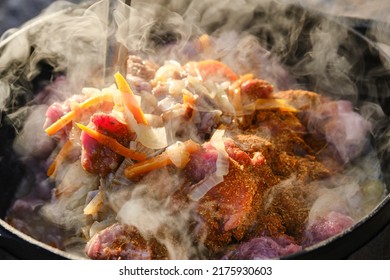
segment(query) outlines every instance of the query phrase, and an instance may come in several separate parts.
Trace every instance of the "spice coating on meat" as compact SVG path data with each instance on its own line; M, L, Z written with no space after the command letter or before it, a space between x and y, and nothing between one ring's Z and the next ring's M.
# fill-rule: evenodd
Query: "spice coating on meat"
M94 174L106 175L116 169L123 158L108 147L103 145L83 131L81 137L83 151L82 149L81 161L83 168L87 171ZM92 116L90 122L89 127L99 132L114 138L121 144L125 146L129 146L130 140L135 136L128 130L128 126L118 121L114 116L102 113L97 113Z
M140 260L163 259L167 259L167 250L154 239L146 240L144 238L135 227L118 224L115 224L94 235L89 241L85 249L86 254L92 259L107 260L119 259L130 260Z

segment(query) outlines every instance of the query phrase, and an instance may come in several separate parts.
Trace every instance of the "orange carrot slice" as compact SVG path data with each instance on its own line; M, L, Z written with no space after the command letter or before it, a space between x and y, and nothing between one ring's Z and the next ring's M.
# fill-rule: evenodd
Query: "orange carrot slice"
M195 103L195 99L192 94L187 90L185 89L182 91L183 95L183 104L188 106L193 107Z
M63 116L47 128L46 127L45 132L50 136L52 136L68 124L74 120L75 120L81 110L86 109L97 104L101 103L105 101L108 102L113 102L113 98L111 94L103 94L101 95L97 95L90 98L79 104L77 108L69 112Z
M142 162L140 162L126 168L125 171L125 175L128 179L132 179L136 177L160 168L173 164L171 159L167 152L165 152L155 157ZM190 154L200 149L200 145L196 143L191 140L187 140L189 141L184 142L184 147L183 151Z
M118 71L114 76L118 88L122 95L122 98L125 105L130 111L133 115L137 123L146 125L148 124L144 114L141 108L136 99L134 94L126 80Z
M116 139L113 138L98 132L88 127L78 123L76 123L77 126L91 137L97 141L101 144L108 147L109 148L113 151L127 158L133 159L139 161L143 161L147 158L145 154L135 151L125 147L119 143Z
M58 169L58 168L64 160L70 151L72 147L72 143L69 139L63 146L53 161L49 167L47 171L47 176L50 177L54 175Z
M135 164L125 169L125 176L129 179L131 179L143 174L147 173L153 170L159 169L168 165L172 164L172 162L167 154L164 153L157 156L151 159L138 163Z

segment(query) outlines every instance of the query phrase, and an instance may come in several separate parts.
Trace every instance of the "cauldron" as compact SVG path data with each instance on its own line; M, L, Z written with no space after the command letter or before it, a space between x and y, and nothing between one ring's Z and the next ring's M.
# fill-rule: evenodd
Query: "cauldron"
M224 26L240 32L246 32L257 37L263 47L267 49L287 70L297 83L307 89L338 99L345 99L351 101L357 111L367 102L377 104L384 113L376 116L375 125L372 129L372 144L379 158L383 175L383 181L390 193L390 155L387 146L390 140L389 128L390 100L390 58L377 47L366 35L375 22L342 17L334 17L293 5L286 5L275 2L246 1L251 8L250 17L235 24L231 21L232 9L222 9L217 20L210 20L200 27L207 33L214 33ZM66 74L68 69L59 67L57 58L44 59L40 60L33 75L28 75L22 70L29 65L35 46L31 45L27 60L8 59L7 68L0 69L0 77L3 81L12 82L11 94L13 101L0 111L1 120L0 131L0 219L0 248L8 258L29 259L74 259L78 257L49 246L30 237L11 226L4 219L18 192L21 179L29 174L20 156L13 150L13 143L18 131L23 125L23 117L20 123L11 122L9 116L18 109L24 106L29 107L35 96L46 85L50 83L55 75ZM341 259L346 258L365 244L381 231L390 222L390 194L383 200L371 213L345 232L305 249L298 253L285 257L289 259ZM313 58L309 55L314 51L312 31L321 27L326 32L330 30L338 30L345 35L336 46L336 52L351 65L347 72L342 72L355 84L356 94L345 94L343 90L335 91L332 84L322 78L324 74L330 75L336 85L343 84L336 79L342 78L335 69L325 68L326 73L320 73L315 71L302 73L299 65L311 63ZM177 35L166 30L160 30L157 23L152 32L160 36L149 36L154 47L161 47L177 40ZM24 26L16 33L0 42L0 58L4 59L8 45L38 26L35 22ZM161 1L163 5L180 13L187 10L189 4L185 0L182 5L174 5L169 1ZM70 6L59 13L79 13L80 6ZM42 21L50 25L50 17Z

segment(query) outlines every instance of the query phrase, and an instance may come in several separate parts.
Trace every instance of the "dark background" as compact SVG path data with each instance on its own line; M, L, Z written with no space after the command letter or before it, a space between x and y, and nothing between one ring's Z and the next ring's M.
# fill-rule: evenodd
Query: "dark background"
M358 1L360 0L347 0L342 3L336 3L332 0L306 0L302 1L296 0L286 0L283 2L298 2L309 7L317 9L325 8L327 12L337 14L365 18L390 22L390 3L386 0ZM0 34L3 34L7 29L20 27L23 23L39 14L46 7L57 0L1 0L0 5ZM390 259L390 225L388 225L379 235L350 257L350 259ZM0 259L11 258L0 251ZM72 0L68 2L78 3L83 2L83 0ZM356 4L351 8L352 1ZM390 30L386 31L390 34Z

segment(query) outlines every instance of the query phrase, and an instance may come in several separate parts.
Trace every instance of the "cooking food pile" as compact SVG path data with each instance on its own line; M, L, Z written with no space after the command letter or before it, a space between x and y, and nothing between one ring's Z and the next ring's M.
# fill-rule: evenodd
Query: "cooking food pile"
M226 62L210 59L184 62L169 60L161 65L137 55L128 55L126 72L114 74L115 83L105 88L88 88L62 102L54 102L46 111L45 133L57 144L46 163L47 177L37 191L50 189L51 196L46 203L34 205L29 198L17 200L6 219L10 224L48 244L93 259L268 259L284 257L345 231L373 209L382 198L385 191L369 148L370 123L354 110L350 102L330 99L314 92L294 89L280 91L268 81L251 73L236 73Z

